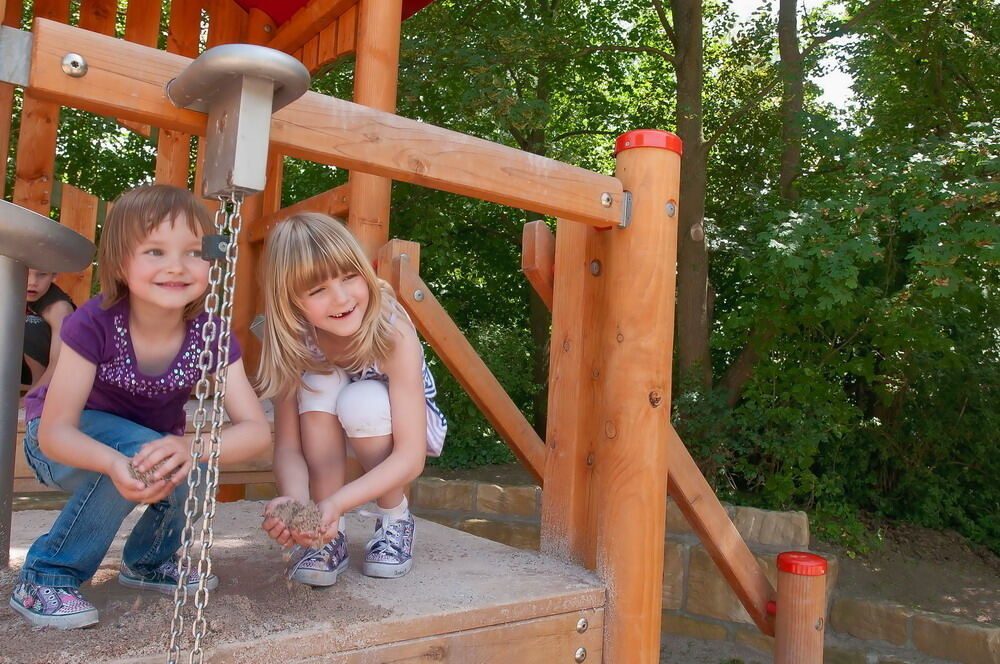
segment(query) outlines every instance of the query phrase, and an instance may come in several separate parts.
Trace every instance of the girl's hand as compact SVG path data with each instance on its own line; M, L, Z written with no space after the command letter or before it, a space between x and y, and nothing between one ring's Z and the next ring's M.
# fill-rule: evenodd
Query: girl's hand
M155 483L166 479L172 488L184 481L192 463L188 441L185 437L173 435L168 435L143 446L139 452L132 459L132 465L137 473L152 472L152 478Z
M321 515L321 522L319 534L321 540L325 543L330 541L337 537L339 529L339 521L343 512L334 494L318 503Z
M293 543L292 534L285 523L276 517L271 516L272 510L281 504L296 500L292 497L288 496L280 496L271 500L266 506L264 512L264 519L262 525L263 530L282 547L290 547Z
M135 502L152 504L164 499L172 492L174 486L169 480L160 480L148 486L141 481L133 477L130 468L130 459L121 454L106 470L108 475L123 498Z

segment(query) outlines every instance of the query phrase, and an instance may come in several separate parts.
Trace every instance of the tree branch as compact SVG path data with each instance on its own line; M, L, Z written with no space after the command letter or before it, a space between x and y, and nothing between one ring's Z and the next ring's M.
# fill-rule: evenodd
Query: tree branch
M577 135L595 135L616 136L620 134L621 132L603 130L575 130L560 134L552 138L550 142L554 143L566 138Z
M676 50L677 45L677 36L666 14L661 0L651 0L665 34Z

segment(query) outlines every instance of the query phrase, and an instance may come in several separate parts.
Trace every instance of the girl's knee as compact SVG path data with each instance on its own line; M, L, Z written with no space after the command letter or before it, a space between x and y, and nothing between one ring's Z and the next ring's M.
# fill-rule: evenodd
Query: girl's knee
M304 386L298 390L299 415L310 412L319 412L337 415L337 403L342 390L349 385L349 379L343 370L335 367L331 373L323 374L307 373L303 375Z
M392 434L392 429L388 387L383 382L372 380L364 380L349 384L342 390L337 403L337 408L341 424L349 438L366 438Z

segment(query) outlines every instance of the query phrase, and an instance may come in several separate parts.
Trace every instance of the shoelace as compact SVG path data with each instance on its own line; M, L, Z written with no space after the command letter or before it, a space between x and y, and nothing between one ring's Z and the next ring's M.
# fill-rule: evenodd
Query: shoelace
M371 539L368 544L369 552L377 555L387 553L397 554L402 554L403 540L402 526L401 522L393 522L386 525L386 519L382 517L380 525ZM381 516L372 514L371 516Z
M304 552L294 564L290 566L287 572L287 576L290 580L295 573L306 561L321 559L326 553L326 549L333 546L334 540L319 549L312 549L296 545L293 550L293 555L298 555L299 552L304 550Z

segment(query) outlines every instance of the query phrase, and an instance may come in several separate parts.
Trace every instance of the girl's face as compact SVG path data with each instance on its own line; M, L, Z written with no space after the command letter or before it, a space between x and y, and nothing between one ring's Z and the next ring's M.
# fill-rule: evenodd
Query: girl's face
M134 248L124 270L124 280L128 288L130 297L164 309L182 311L190 303L203 296L208 284L209 263L201 258L201 232L195 233L189 228L185 215L181 214L161 223Z
M43 272L32 269L28 269L28 275L26 295L27 302L35 302L46 293L51 286L57 273L49 272Z
M306 320L316 328L338 337L351 337L360 330L363 318L368 307L370 296L368 286L362 275L356 272L346 272L317 284L299 296L299 302Z

